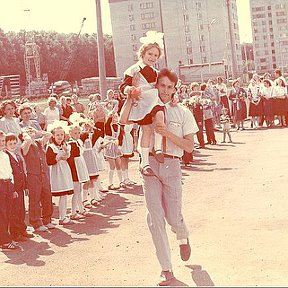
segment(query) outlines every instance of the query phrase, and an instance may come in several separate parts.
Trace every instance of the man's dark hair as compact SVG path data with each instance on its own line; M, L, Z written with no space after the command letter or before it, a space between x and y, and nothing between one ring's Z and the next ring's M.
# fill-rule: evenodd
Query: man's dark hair
M161 69L157 77L157 85L159 80L160 79L166 77L172 82L174 83L174 86L176 86L178 82L178 78L177 74L173 71L168 69L169 68L164 68L162 69Z

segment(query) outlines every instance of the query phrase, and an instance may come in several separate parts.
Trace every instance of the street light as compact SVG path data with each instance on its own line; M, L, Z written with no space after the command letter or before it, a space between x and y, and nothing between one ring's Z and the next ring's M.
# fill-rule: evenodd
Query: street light
M211 43L211 27L216 21L215 17L209 24L208 22L208 32L209 48L209 73L211 73L211 62L212 58Z

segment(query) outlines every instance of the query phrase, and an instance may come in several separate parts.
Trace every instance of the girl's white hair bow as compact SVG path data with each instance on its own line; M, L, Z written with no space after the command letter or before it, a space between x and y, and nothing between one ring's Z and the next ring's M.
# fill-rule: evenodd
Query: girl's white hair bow
M163 39L164 33L155 31L147 31L146 34L147 35L140 38L140 42L143 44L150 44L157 43L161 49L164 49L164 44Z

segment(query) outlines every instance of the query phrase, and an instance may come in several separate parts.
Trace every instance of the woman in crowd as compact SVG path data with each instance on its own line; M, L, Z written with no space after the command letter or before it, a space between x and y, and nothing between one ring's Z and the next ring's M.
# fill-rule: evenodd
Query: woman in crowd
M31 104L25 103L21 105L20 106L18 110L19 110L21 121L19 124L21 128L23 128L29 126L39 131L43 130L42 129L38 121L32 119L32 113L33 111L30 105Z
M242 129L240 130L245 130L244 125L244 120L246 119L247 115L247 111L245 99L246 99L246 92L240 85L239 79L235 79L232 83L232 88L229 93L229 98L232 102L232 107L233 123L236 128L237 126L237 130Z
M249 116L251 116L251 128L255 128L256 129L259 127L260 119L263 113L263 104L261 96L261 87L259 81L257 83L257 79L251 79L249 84L248 86L247 95L250 102L249 109Z
M44 111L45 121L46 119L44 130L46 130L48 125L51 124L53 124L54 120L60 120L60 112L58 108L56 107L57 103L57 101L55 97L49 97L49 98L47 101L48 106Z
M266 124L267 127L271 127L274 123L274 119L273 104L274 87L272 81L267 79L264 79L263 84L265 85L262 87L261 94L263 98L263 112Z

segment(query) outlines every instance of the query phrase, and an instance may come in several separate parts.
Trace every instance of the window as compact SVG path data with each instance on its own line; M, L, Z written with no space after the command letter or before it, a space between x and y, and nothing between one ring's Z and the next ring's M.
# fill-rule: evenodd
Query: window
M202 63L207 63L207 58L206 57L202 57Z
M268 43L264 43L264 47L268 47Z
M200 46L200 52L205 52L205 46Z
M193 59L189 58L188 60L188 64L193 64Z
M267 6L267 10L271 10L271 6Z
M273 69L276 69L277 67L277 65L275 64L273 64Z
M269 51L265 50L265 55L269 55Z
M267 36L265 34L263 37L264 40L267 40Z
M187 54L192 54L192 47L187 47Z
M133 44L132 47L133 51L138 51L138 49L137 44Z
M275 54L275 50L272 50L272 54Z
M133 24L134 25L130 25L130 31L135 31L135 25Z
M153 19L154 17L154 12L149 12L151 13L141 13L141 18L142 20L149 19Z
M134 41L138 40L137 39L137 35L136 34L132 34L131 36L131 40Z
M253 15L253 19L264 18L265 18L265 14L255 14L257 15ZM271 13L270 12L270 14L271 14Z
M129 16L128 16L130 21L134 21L134 15L133 14L129 14Z
M184 21L189 21L189 17L188 14L184 14L183 17L184 17Z
M272 13L270 11L268 14L268 17L272 17Z
M279 24L280 23L287 23L287 19L277 19L277 23Z
M262 63L266 62L266 58L260 58L260 62Z
M200 35L200 40L203 41L204 41L204 35Z
M276 16L286 16L286 12L284 11L279 11L281 12L276 12Z
M151 22L147 23L143 23L142 25L142 29L146 30L147 29L155 28L156 24L155 26L155 22Z
M272 25L272 20L269 20L269 25Z
M275 43L274 45L274 42L271 42L271 47L274 47Z
M265 7L261 6L263 7L256 7L252 8L252 12L254 12L265 11Z
M133 56L133 60L136 62L139 60L138 57L137 53L136 55Z
M200 20L202 19L202 14L201 13L197 13L197 19Z
M187 25L185 25L185 33L189 33L190 31L190 27Z
M153 8L153 2L147 2L143 3L140 3L140 9L146 9Z
M196 2L196 8L199 9L201 8L201 2Z

